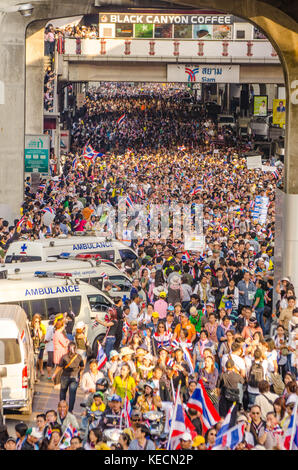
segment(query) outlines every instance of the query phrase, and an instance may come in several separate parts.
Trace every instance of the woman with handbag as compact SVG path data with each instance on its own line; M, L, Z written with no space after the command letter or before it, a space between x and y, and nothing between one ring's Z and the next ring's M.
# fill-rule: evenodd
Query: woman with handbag
M236 405L233 410L231 418L231 428L236 422L237 412L240 406L241 406L240 399L239 384L244 384L244 378L239 374L235 368L234 360L228 359L226 363L226 371L221 374L219 378L218 386L220 390L219 407L219 412L220 416L224 418L227 414L234 401Z

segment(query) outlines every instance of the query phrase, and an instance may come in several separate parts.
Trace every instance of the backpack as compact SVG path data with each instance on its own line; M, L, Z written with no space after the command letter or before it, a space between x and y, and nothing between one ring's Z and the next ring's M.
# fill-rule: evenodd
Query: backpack
M258 388L259 383L263 380L264 380L264 371L261 363L259 363L253 362L252 366L249 373L248 380L248 385L249 385L254 388Z

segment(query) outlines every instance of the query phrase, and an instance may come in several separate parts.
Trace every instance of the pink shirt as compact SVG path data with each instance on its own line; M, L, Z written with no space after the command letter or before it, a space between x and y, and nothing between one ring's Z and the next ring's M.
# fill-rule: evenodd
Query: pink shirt
M62 357L66 354L67 354L68 349L69 339L64 335L63 330L56 330L53 337L54 358L54 363L58 365Z
M163 319L166 318L167 313L167 309L168 305L166 301L162 299L158 299L154 304L154 311L158 312L159 314L159 319Z

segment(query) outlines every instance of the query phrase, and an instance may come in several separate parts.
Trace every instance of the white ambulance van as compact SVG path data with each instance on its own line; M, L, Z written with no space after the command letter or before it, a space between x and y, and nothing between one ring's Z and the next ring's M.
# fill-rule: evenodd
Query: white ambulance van
M128 260L136 260L137 256L135 252L128 246L116 240L111 240L99 237L81 236L71 236L73 237L55 238L51 238L43 240L36 240L32 241L24 240L14 242L10 244L5 257L5 263L21 262L46 261L49 257L53 257L57 258L61 257L65 258L70 257L74 257L81 254L92 254L97 255L103 259L113 262L120 259L124 262Z
M2 380L2 398L4 410L9 409L16 409L25 414L31 414L34 390L35 376L35 372L33 346L30 331L29 322L26 314L20 306L7 304L9 305L0 305L0 367L5 368L6 373Z
M105 315L109 308L113 308L114 304L112 300L102 292L96 288L77 279L73 280L65 276L65 279L49 278L40 278L14 279L0 280L0 306L3 304L12 304L20 306L26 313L29 320L37 313L41 315L43 323L47 326L49 317L54 314L69 312L73 312L75 316L75 326L78 321L83 321L87 327L87 336L94 353L96 354L98 346L97 340L101 342L104 336L106 328L96 322L96 317L103 320Z
M23 279L35 277L46 277L51 273L57 277L63 277L65 273L73 279L79 279L101 290L103 289L104 283L107 280L111 282L113 286L110 292L111 297L125 297L129 298L132 283L130 279L110 262L102 262L91 259L79 260L62 260L53 258L51 261L41 262L17 263L6 264L7 276L9 279L16 277Z

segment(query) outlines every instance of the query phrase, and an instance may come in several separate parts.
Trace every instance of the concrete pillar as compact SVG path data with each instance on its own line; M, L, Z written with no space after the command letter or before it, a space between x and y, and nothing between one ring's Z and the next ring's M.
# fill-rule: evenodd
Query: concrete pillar
M23 194L24 182L23 178L24 158L24 131L25 75L25 28L26 24L23 17L19 13L7 14L2 12L0 23L0 56L1 60L0 75L0 82L3 93L0 102L0 210L0 217L4 217L11 222L20 216L20 207L23 201Z
M25 134L39 134L43 133L44 93L44 31L45 21L39 21L30 24L27 29L26 34L26 93L25 116Z

